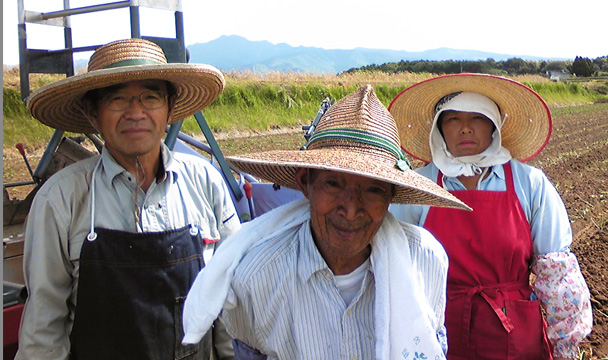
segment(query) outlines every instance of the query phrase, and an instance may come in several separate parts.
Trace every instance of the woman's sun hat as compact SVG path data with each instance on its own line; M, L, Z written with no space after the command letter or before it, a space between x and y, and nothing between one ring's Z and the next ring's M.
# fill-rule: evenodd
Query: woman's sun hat
M532 89L516 81L502 77L483 74L464 74L442 75L413 85L404 90L395 97L388 108L396 121L402 146L405 151L415 158L429 163L432 159L429 144L429 135L438 102L447 95L459 92L473 92L481 94L489 98L497 104L502 116L506 118L501 129L502 144L510 153L513 158L522 161L527 161L538 155L548 142L552 131L552 120L550 111L544 100Z
M229 163L242 171L282 186L299 190L295 177L296 171L301 168L310 168L337 171L380 180L396 185L396 194L392 202L470 209L465 204L430 180L412 170L400 147L396 124L387 109L379 100L370 85L367 85L348 95L328 109L319 122L316 130L302 150L274 151L227 157Z
M112 42L98 48L90 58L87 72L67 78L40 88L27 99L27 106L32 116L50 127L67 131L85 133L96 133L97 131L83 115L82 98L88 91L127 82L149 79L170 81L176 87L176 100L170 123L186 118L207 106L219 96L225 85L223 74L213 66L201 64L168 63L162 49L154 43L146 40L134 38Z

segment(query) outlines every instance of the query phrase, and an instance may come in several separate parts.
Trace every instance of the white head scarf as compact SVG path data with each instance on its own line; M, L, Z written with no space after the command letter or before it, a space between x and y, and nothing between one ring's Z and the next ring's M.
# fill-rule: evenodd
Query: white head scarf
M472 176L476 174L481 174L483 168L508 162L511 158L509 151L501 145L501 134L500 130L508 115L502 117L497 105L492 100L485 96L474 92L458 92L446 96L439 101L436 108L429 139L432 158L435 164L443 174L450 177L465 176ZM492 142L488 148L479 154L459 157L454 157L447 148L445 141L438 128L437 122L441 113L446 110L481 113L495 124L495 129L492 135Z

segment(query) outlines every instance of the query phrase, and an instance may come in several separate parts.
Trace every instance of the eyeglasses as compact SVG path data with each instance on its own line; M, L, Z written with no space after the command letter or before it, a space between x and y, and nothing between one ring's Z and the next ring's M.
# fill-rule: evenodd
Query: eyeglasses
M165 105L168 95L154 91L146 91L137 96L130 96L124 93L111 93L103 97L102 100L106 108L113 111L123 111L129 108L134 98L137 99L145 109L151 110L160 108Z

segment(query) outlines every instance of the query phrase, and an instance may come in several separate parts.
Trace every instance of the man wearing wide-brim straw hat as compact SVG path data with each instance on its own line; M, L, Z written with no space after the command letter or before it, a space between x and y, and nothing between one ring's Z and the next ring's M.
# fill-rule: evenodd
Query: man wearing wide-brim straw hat
M303 359L383 359L410 358L417 353L421 358L444 359L444 313L447 258L436 240L424 229L397 221L387 211L390 202L421 204L469 209L466 205L429 180L413 172L400 147L394 120L376 96L371 86L367 85L340 100L325 113L304 150L267 152L227 158L229 162L241 170L277 184L302 191L305 197L269 212L247 224L223 244L213 261L199 275L188 296L184 313L185 343L197 342L220 312L230 335L235 338L236 358Z
M25 231L24 267L28 296L20 331L18 359L209 359L216 350L220 357L233 357L231 340L219 324L196 345L183 346L179 340L183 335L181 316L185 297L198 272L204 265L203 253L209 253L217 243L240 228L239 220L227 188L218 171L207 162L197 157L172 152L161 142L167 125L191 115L213 102L224 88L224 77L215 67L199 64L168 64L161 47L140 38L113 42L98 48L92 56L86 73L67 78L39 89L28 98L27 105L32 115L46 125L66 131L101 134L105 142L101 155L78 162L53 175L38 191L31 207Z
M481 74L459 74L436 77L413 85L396 96L389 108L397 123L403 148L411 155L429 163L417 172L436 182L473 208L470 212L424 206L393 205L390 210L398 219L425 227L443 244L449 257L448 296L446 323L448 334L448 359L573 359L577 357L577 346L591 330L592 320L589 292L575 256L569 249L572 239L568 215L559 194L541 170L522 163L536 156L548 142L551 132L551 115L548 107L539 95L527 86L506 78ZM530 272L535 273L535 282L529 285Z

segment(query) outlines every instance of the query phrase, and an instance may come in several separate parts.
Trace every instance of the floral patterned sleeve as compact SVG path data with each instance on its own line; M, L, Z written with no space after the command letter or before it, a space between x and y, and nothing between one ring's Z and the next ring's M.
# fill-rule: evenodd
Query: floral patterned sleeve
M555 252L535 256L532 265L531 270L536 276L533 287L534 294L540 301L542 306L546 313L547 329L547 335L554 348L554 357L576 358L577 348L580 342L592 331L592 315L589 291L580 269L576 256L569 252Z

